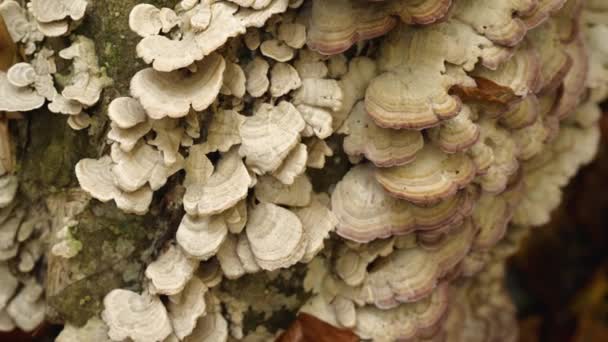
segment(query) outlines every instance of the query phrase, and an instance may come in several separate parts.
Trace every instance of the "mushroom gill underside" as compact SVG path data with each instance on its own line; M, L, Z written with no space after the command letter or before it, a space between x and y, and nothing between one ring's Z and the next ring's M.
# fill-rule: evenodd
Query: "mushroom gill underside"
M285 330L298 314L311 316L365 341L517 341L516 310L504 286L506 258L513 254L533 227L545 224L560 201L562 188L595 155L599 141L599 104L608 97L608 5L592 0L157 0L151 1L35 0L0 0L0 331L34 330L46 320L66 324L56 341L251 341L286 340Z

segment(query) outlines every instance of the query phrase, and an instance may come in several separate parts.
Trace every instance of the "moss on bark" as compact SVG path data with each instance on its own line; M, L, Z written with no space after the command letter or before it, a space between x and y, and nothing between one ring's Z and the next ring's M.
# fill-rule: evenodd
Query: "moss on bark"
M130 9L138 3L147 2L158 6L173 7L176 0L139 1L135 0L91 0L84 21L75 33L84 35L94 41L100 65L115 83L104 90L100 102L86 111L93 117L92 129L75 131L66 124L67 117L51 113L45 108L27 114L26 118L11 125L13 138L16 143L17 169L20 179L20 194L29 203L36 203L43 200L48 194L66 191L78 185L74 172L75 165L82 158L97 158L106 151L105 136L107 122L106 109L111 100L119 96L129 96L129 81L134 73L146 66L136 57L135 48L139 38L128 29L128 17ZM56 322L68 321L80 325L102 310L102 299L110 289L127 287L136 290L141 290L144 268L158 248L178 223L183 212L161 191L157 191L150 213L144 216L128 215L123 213L112 203L104 204L92 199L87 209L76 218L78 223L71 231L73 238L82 243L82 249L74 258L66 259L47 254L46 291L50 320Z

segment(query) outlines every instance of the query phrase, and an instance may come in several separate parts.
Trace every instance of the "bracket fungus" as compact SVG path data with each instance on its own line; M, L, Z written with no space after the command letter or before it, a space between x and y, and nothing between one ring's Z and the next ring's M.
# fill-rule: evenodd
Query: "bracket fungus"
M177 118L186 116L191 108L199 112L210 106L217 96L221 88L225 66L224 58L218 54L213 54L204 59L197 67L200 71L192 73L185 71L175 71L168 73L162 73L150 68L144 69L135 74L131 81L130 86L131 93L134 98L138 99L150 118L159 119L166 117Z
M242 141L239 150L239 154L245 157L245 162L255 173L260 174L275 171L286 157L290 151L299 141L299 133L305 128L305 123L297 109L290 102L282 101L276 106L264 103L258 108L253 116L246 118L244 122L240 127L240 133Z
M473 180L476 173L476 166L470 158L462 153L447 155L434 146L427 145L416 154L416 160L409 164L377 169L376 178L381 185L392 195L419 204L429 204L436 203L440 200L450 197Z
M192 277L197 263L195 260L189 259L183 253L181 249L171 244L155 261L149 264L145 271L146 277L151 280L150 289L150 294L158 294L173 295L181 292Z
M190 280L185 286L180 296L179 300L175 299L171 299L167 309L170 318L174 333L179 339L183 339L192 333L196 325L199 318L205 315L207 310L206 299L206 295L208 288L198 277L194 276Z
M303 257L306 250L306 245L307 239L302 227L302 224L296 215L288 210L270 203L260 203L251 210L245 231L257 264L263 269L271 271L280 268L288 267L296 263Z
M101 315L103 319L109 328L108 335L113 340L122 340L128 338L138 342L164 340L172 331L170 321L164 306L158 297L147 294L140 295L129 290L115 289L105 296L104 301L104 310Z
M568 180L595 155L599 138L599 104L608 97L607 7L601 1L547 0L179 0L169 7L109 1L106 7L86 0L0 0L0 12L7 31L0 29L0 50L6 37L16 43L0 73L0 247L0 329L35 330L46 314L67 323L58 340L209 341L270 340L287 326L275 317L292 317L301 311L364 340L511 340L514 335L514 310L501 285L504 280L504 262L531 228L547 222ZM103 261L112 256L112 268L102 270L98 260L85 261L100 248ZM47 111L68 115L62 127L46 116ZM91 291L91 279L103 279L104 287ZM64 170L73 166L78 188Z
M474 195L464 191L460 191L454 196L435 205L429 206L417 206L394 197L384 190L374 178L372 169L367 165L362 165L351 169L337 185L332 197L332 209L338 220L337 233L347 239L359 242L368 242L374 239L406 234L417 230L439 230L459 224L464 218L470 214Z
M246 197L249 186L251 182L251 178L242 160L237 153L236 149L232 149L223 156L215 169L205 182L199 183L194 183L187 187L184 197L184 206L187 212L193 215L211 215L218 214L234 206L241 200Z
M218 252L228 233L227 227L222 217L193 217L189 215L184 215L176 233L176 239L179 244L189 256L196 259L207 260Z

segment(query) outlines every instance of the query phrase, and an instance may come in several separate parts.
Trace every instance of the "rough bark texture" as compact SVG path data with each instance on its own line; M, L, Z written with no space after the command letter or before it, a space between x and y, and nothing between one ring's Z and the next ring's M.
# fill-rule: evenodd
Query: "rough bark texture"
M72 259L57 258L49 254L47 275L52 275L46 281L46 291L50 320L56 322L69 321L80 325L102 310L101 300L110 289L121 287L140 288L143 270L166 235L182 219L179 208L166 209L172 205L168 194L158 193L155 199L155 205L148 215L142 217L124 214L112 204L103 204L93 199L87 208L77 219L79 224L71 229L74 238L83 244L82 251ZM99 156L105 148L105 129L108 122L105 112L110 101L117 96L128 94L129 81L136 70L141 69L143 65L134 55L136 41L135 36L128 28L128 10L141 1L105 0L91 2L87 12L87 19L77 31L95 40L100 64L114 81L113 85L105 89L99 103L89 110L93 120L94 134L89 135L87 131L73 131L64 120L44 108L36 111L13 126L14 141L19 142L17 154L21 194L31 203L36 203L48 195L64 192L79 185L73 171L76 163L82 158ZM158 5L170 5L176 1L154 1Z

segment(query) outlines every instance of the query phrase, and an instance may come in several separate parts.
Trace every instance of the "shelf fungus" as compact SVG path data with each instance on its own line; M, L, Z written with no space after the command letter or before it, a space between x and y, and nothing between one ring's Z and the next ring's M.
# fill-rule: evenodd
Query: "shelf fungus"
M54 321L66 321L57 341L261 341L281 339L305 325L298 319L291 330L284 317L308 317L349 336L371 341L514 341L515 311L503 288L505 259L515 251L532 227L546 223L558 205L564 185L596 154L599 135L600 104L608 98L608 7L602 1L548 0L183 0L135 4L106 0L108 7L86 0L0 0L0 284L0 330L35 330L47 315ZM112 257L112 267L101 269L89 256ZM107 226L110 241L94 246Z
M357 103L348 117L341 131L347 135L344 140L344 150L350 156L355 157L362 155L373 163L379 167L387 167L406 164L413 161L416 157L417 152L423 147L424 143L423 138L421 133L417 131L402 131L379 127L373 121L366 113L363 102Z
M137 55L147 63L151 63L155 70L166 72L184 68L195 62L203 60L226 43L228 39L245 33L248 27L261 27L274 14L283 12L287 9L288 0L265 1L267 5L256 10L256 7L239 9L237 4L224 1L219 1L208 4L209 20L207 25L202 24L200 9L203 4L184 11L180 16L183 23L181 27L181 39L173 39L169 37L157 34L146 35L137 45Z
M221 213L237 204L241 200L246 197L251 182L251 178L242 160L237 153L236 149L232 149L220 158L221 159L215 169L206 180L193 181L187 187L184 197L184 206L186 211L192 215L212 215ZM199 170L194 169L190 172L198 172Z
M208 288L198 277L194 276L188 282L183 290L179 295L179 298L174 297L170 297L169 304L167 308L173 331L177 338L183 339L192 333L197 323L198 319L207 313L206 296Z
M416 160L409 164L385 168L376 169L376 180L393 196L419 204L430 204L437 203L441 200L452 196L460 189L464 187L474 179L476 172L476 167L473 161L466 155L462 153L456 153L449 156L436 147L431 145L426 145L416 156Z
M307 238L303 231L302 224L296 215L288 210L270 203L260 203L251 210L245 231L253 254L256 262L262 269L270 271L291 266L301 259L306 251Z
M193 217L189 215L184 215L176 233L176 239L178 243L190 257L202 260L207 260L218 252L228 234L228 230L222 217Z
M469 251L473 234L473 228L468 220L448 235L446 239L430 250L417 246L410 248L399 249L388 256L376 262L376 267L369 270L367 277L362 284L362 291L368 303L373 303L379 308L388 308L397 306L400 302L415 302L431 294L436 287L441 278L445 276L466 256Z
M181 249L171 244L156 260L148 265L145 272L146 276L151 282L149 288L151 294L175 295L183 290L187 283L192 277L195 269L198 264L196 260L190 259L183 253Z
M329 2L318 0L313 0L311 15L308 31L310 31L308 45L313 49L325 54L336 54L344 51L357 42L367 40L384 35L396 26L398 16L402 22L410 24L430 24L446 15L452 0L426 0L411 2L401 0L381 1L372 1L342 0Z
M365 96L365 107L368 112L381 127L420 129L435 126L441 121L458 115L462 107L462 102L457 96L449 94L450 88L457 85L464 86L475 86L474 81L463 71L470 71L479 58L485 63L491 63L493 59L504 59L506 54L500 47L494 46L492 42L477 34L468 26L456 20L452 20L425 28L401 27L392 32L383 43L379 58L382 73L371 81Z
M300 132L305 128L305 123L297 109L290 102L282 101L276 106L265 103L258 108L253 116L246 118L244 122L240 127L241 143L239 150L239 154L245 157L245 161L248 167L252 169L256 174L261 174L277 170L283 161L300 140Z
M166 310L159 297L145 293L141 295L131 291L122 289L115 289L106 295L103 301L104 305L104 309L101 315L102 318L109 328L108 334L111 339L117 341L123 340L129 338L136 342L153 341L162 341L171 334L172 330L171 324Z
M138 99L150 118L159 119L166 117L177 118L186 116L192 107L195 111L201 111L210 106L217 96L222 85L225 62L223 57L218 54L213 54L197 65L198 72L192 72L181 70L168 73L163 73L150 68L144 69L135 74L131 81L130 86L131 93L134 98Z
M368 242L378 238L385 238L394 235L402 235L410 233L416 230L442 230L460 222L466 217L470 215L474 194L462 190L452 197L432 206L418 206L396 198L387 193L374 178L372 168L368 165L362 165L351 169L337 185L332 195L332 209L338 220L337 233L347 239L359 242Z

